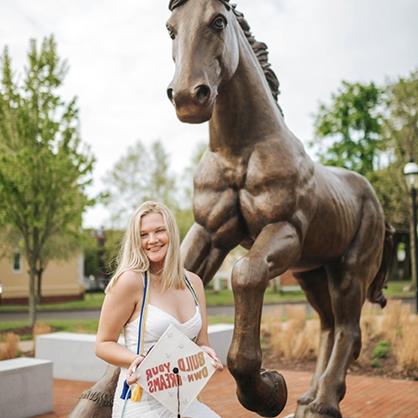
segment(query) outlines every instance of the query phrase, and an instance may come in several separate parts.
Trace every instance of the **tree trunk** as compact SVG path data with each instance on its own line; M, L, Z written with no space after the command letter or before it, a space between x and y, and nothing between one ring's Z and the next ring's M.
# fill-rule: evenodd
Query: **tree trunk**
M32 329L32 334L36 321L37 310L36 297L36 276L35 272L31 269L29 272L30 277L29 280L29 293L28 297L29 301L29 323Z
M36 273L36 281L37 285L36 294L36 301L37 305L40 305L42 298L42 279L43 271L42 269L38 269Z

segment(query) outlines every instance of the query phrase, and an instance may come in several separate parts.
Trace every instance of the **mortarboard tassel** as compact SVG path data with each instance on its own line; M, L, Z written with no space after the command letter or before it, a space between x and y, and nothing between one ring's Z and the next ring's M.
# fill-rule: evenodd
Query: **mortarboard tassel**
M132 393L131 400L134 402L138 402L141 400L143 392L143 389L138 383L133 390Z

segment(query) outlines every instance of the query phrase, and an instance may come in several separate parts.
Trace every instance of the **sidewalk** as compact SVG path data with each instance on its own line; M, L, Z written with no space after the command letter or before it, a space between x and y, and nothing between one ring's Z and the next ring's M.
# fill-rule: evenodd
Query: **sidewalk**
M358 376L348 376L347 394L341 405L344 418L411 418L418 417L418 382ZM248 411L241 406L236 398L235 391L235 383L228 371L216 373L202 394L201 399L224 418L247 418L259 416ZM54 412L37 418L63 418L68 416L82 391L90 387L92 383L60 380L54 380ZM307 389L311 377L311 373L288 371L282 371L288 385L288 404L279 417L283 417L295 411L296 399Z

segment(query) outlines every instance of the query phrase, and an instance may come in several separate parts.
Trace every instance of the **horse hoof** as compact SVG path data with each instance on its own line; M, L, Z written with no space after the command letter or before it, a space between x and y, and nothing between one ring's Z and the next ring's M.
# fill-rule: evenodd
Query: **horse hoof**
M306 418L343 418L338 408L328 404L321 402L313 401L307 408Z
M284 409L287 399L287 389L285 381L282 375L275 371L262 371L260 374L260 378L254 386L250 387L246 392L242 391L238 388L237 393L239 401L245 408L255 412L264 417L275 417Z
M305 396L304 396L301 398L299 400L298 398L296 410L294 416L294 418L305 418L306 416L306 411L310 402L314 401L313 400L309 400L309 398ZM309 402L306 404L300 404L302 398L304 402Z

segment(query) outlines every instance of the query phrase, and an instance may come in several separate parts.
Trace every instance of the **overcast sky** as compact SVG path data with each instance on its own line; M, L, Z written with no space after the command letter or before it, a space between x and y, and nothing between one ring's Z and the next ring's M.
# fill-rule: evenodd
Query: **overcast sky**
M68 60L71 68L65 83L65 93L68 97L77 95L79 99L82 138L91 148L97 159L94 192L102 189L101 177L138 138L147 143L160 138L171 155L173 169L180 172L187 163L196 143L207 138L207 125L184 125L178 121L165 92L174 70L170 55L171 41L166 33L165 22L169 15L168 0L126 0L118 2L107 0L0 0L0 46L8 45L15 68L22 69L30 37L40 39L53 33L57 39L60 56ZM312 114L317 111L319 101L327 101L343 80L367 82L371 81L382 82L388 77L393 79L400 75L406 75L418 66L418 0L236 0L239 10L245 13L256 39L268 43L271 63L281 83L280 101L288 125L303 142L312 138ZM89 211L85 220L86 226L99 226L106 214L100 208Z

